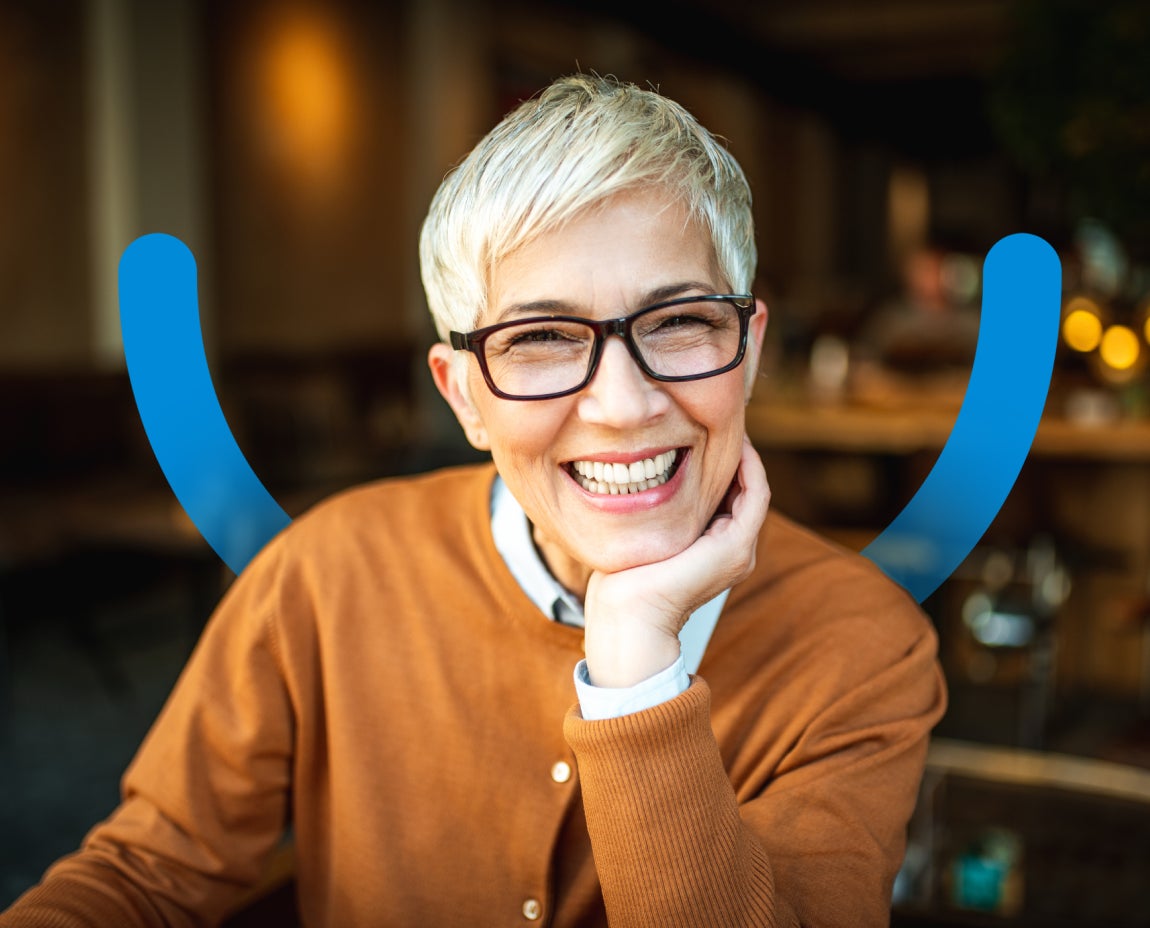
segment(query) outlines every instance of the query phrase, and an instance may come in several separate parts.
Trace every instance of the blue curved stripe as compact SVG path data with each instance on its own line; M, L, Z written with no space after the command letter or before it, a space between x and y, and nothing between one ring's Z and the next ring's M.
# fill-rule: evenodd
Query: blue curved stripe
M1017 233L998 242L985 259L983 308L977 349L969 384L955 427L926 481L899 516L862 552L921 602L931 594L968 555L1002 507L1029 452L1048 393L1057 341L1061 287L1059 259L1047 243L1035 236ZM236 573L291 520L268 493L238 448L221 410L207 366L199 320L194 257L182 242L172 236L156 234L140 238L125 251L120 264L121 326L130 379L143 424L158 461L178 500L213 549Z
M1041 238L1027 234L1014 234L999 241L989 252L984 263L982 312L976 353L966 394L953 430L926 480L904 509L863 552L921 603L959 566L986 531L1004 503L1030 450L1045 403L1051 378L1060 322L1061 266L1055 251Z
M258 551L291 520L257 478L235 441L220 406L207 365L200 326L194 256L180 240L169 235L153 234L136 239L125 251L119 264L119 295L122 335L129 376L141 419L159 465L181 505L208 543L237 575Z

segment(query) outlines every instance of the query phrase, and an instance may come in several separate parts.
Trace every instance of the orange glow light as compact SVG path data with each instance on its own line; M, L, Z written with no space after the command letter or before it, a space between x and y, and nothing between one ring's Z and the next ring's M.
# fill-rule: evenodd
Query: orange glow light
M275 24L265 46L261 71L270 135L278 155L301 172L316 180L329 179L335 173L346 150L352 121L351 78L348 72L348 56L337 27L319 10L303 9L287 13Z
M1085 353L1093 350L1099 345L1102 335L1102 325L1098 316L1085 309L1075 309L1066 316L1062 325L1062 333L1063 339L1068 346L1076 351Z
M1112 369L1118 371L1127 371L1138 361L1140 350L1138 338L1134 331L1124 325L1111 325L1102 336L1100 344L1100 355L1103 362Z

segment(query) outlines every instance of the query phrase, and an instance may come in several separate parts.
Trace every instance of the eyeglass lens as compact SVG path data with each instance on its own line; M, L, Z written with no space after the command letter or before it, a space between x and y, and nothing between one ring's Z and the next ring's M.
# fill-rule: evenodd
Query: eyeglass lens
M497 330L487 338L484 350L490 377L499 390L515 396L539 396L573 389L586 379L594 355L595 331L583 322L556 320L537 320ZM634 316L629 337L650 371L662 377L694 377L714 372L732 363L739 353L741 337L740 313L734 305L719 301L700 301L657 308Z

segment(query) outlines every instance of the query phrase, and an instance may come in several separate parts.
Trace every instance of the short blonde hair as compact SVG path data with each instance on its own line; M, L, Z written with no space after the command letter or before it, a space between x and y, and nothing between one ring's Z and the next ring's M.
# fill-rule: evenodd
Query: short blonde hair
M487 303L487 284L492 267L521 246L618 192L644 187L664 188L684 202L691 217L710 230L719 266L733 292L750 292L756 261L750 190L742 170L731 154L679 104L653 91L594 75L579 74L559 79L508 114L444 180L432 201L420 238L421 272L429 307L442 340L453 330L466 332L475 328Z

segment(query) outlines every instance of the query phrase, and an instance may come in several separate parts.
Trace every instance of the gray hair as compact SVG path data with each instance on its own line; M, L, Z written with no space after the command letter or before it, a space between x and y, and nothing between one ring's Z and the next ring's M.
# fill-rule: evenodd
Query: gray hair
M487 284L492 267L519 247L617 193L644 187L662 188L683 201L691 218L710 230L719 266L733 292L748 293L754 277L756 260L750 190L742 170L731 154L679 104L653 91L594 75L579 74L559 79L508 114L445 179L436 194L422 228L420 243L421 272L429 306L441 339L452 330L468 332L475 327L487 303Z

